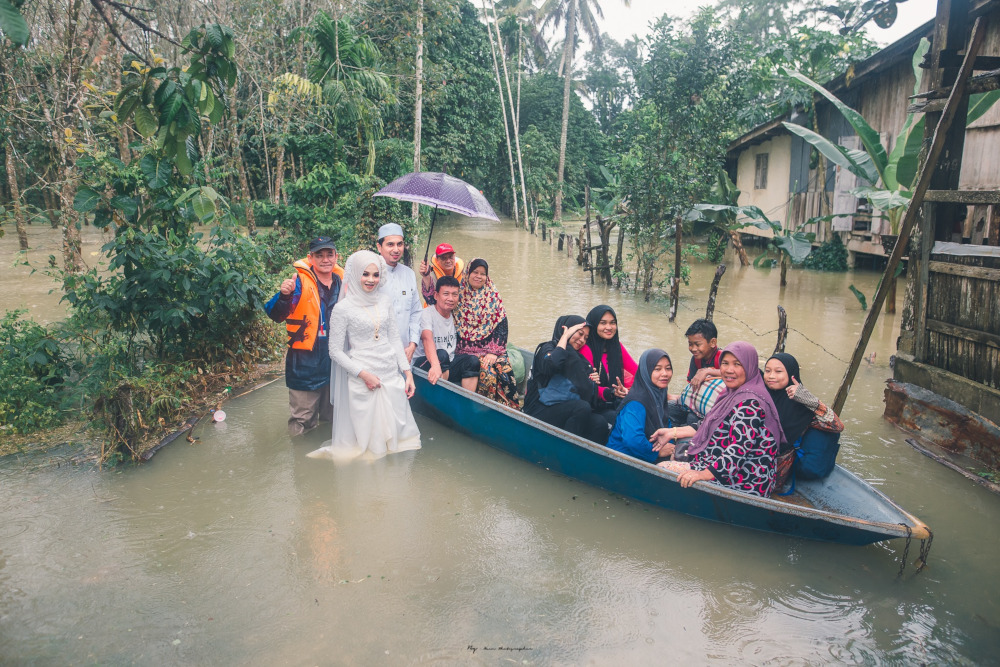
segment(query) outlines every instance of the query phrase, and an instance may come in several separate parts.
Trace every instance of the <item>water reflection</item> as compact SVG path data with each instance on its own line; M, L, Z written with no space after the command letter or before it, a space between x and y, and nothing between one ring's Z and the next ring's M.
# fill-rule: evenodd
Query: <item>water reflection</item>
M632 502L524 463L419 417L424 449L379 460L339 465L305 458L329 436L325 428L291 442L285 433L287 392L280 382L226 403L227 421L197 426L198 443L173 443L144 466L105 473L70 463L66 452L0 460L0 654L5 662L223 664L376 664L389 663L554 664L663 663L994 662L999 645L1000 594L994 556L1000 541L1000 500L912 451L879 415L895 323L889 318L872 337L877 364L861 368L846 409L841 461L928 523L937 532L928 570L894 579L903 542L854 548L786 538L715 524ZM666 322L666 306L590 284L575 263L539 239L503 226L463 222L439 227L464 258L485 254L511 316L512 338L532 345L548 336L555 315L607 302L619 312L623 340L633 353L660 344L686 363L685 327L703 311L712 266L696 266L676 325ZM723 280L716 317L724 340L747 338L766 351L773 346L778 298L790 313L789 349L799 358L807 384L821 397L832 398L864 316L846 285L873 292L876 274L824 275L793 271L786 291L776 289L777 273L732 268Z

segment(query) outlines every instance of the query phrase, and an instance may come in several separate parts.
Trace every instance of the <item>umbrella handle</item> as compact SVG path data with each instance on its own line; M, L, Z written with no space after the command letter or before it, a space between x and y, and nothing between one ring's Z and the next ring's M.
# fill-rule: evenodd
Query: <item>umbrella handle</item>
M431 242L431 238L438 211L438 207L436 205L432 214L432 218L430 227L428 233L427 245L425 250L424 263L427 263L429 255L429 251Z

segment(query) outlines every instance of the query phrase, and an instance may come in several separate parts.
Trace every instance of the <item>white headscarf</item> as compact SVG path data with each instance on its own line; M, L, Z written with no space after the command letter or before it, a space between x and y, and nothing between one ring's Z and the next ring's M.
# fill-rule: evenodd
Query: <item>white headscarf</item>
M353 305L364 306L373 306L378 302L382 294L382 288L385 279L386 263L380 255L368 250L361 250L350 255L345 265L344 282L341 298L346 300ZM372 264L379 268L380 282L372 292L365 291L362 285L362 275L365 269Z

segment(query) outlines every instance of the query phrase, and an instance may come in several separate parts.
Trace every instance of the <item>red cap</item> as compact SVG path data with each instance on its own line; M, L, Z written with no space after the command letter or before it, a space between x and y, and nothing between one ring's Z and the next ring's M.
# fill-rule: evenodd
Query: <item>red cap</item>
M435 251L435 256L440 256L446 254L455 252L454 248L448 243L443 243L438 245Z

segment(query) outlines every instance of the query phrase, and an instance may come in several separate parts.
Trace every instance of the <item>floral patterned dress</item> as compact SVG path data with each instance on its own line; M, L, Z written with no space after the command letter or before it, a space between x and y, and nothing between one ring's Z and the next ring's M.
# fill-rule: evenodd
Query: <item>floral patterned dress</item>
M696 454L690 464L692 470L709 470L722 485L757 496L769 497L774 489L778 442L765 426L764 411L760 403L754 399L748 399L738 404L713 433L706 448Z
M498 357L492 365L482 364L477 390L479 394L515 409L520 409L517 399L517 387L513 369L507 355L508 320L501 298L491 278L487 277L485 285L477 290L470 286L467 272L461 282L459 302L454 314L458 336L456 354L469 354L477 356L481 362L487 353Z

